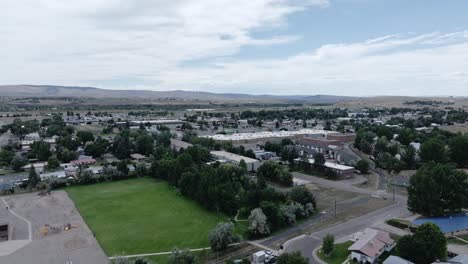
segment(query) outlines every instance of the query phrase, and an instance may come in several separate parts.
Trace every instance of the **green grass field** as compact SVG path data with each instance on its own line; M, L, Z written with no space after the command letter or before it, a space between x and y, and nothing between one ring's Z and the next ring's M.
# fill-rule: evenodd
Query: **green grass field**
M209 246L207 236L209 231L220 222L229 220L225 216L207 211L194 202L178 194L176 189L163 182L145 178L75 187L65 188L88 225L94 231L99 242L108 256L147 253L166 251L171 251L174 247L183 248L197 248Z
M350 241L347 241L347 242L336 244L334 249L330 255L331 256L325 256L325 255L321 249L317 252L317 254L319 258L327 263L332 264L339 264L343 263L350 254L348 250L348 248L354 243Z

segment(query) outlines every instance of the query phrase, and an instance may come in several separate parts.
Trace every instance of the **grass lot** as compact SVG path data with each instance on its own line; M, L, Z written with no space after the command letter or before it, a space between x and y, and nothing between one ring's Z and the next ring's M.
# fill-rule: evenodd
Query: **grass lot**
M222 221L227 221L227 217L205 210L194 202L179 195L175 189L164 182L145 178L83 186L76 186L65 189L73 200L85 221L96 234L97 239L108 256L170 251L175 247L182 248L197 248L209 246L207 236L209 231Z
M347 242L336 244L334 249L330 256L325 256L325 255L321 249L317 252L318 257L322 260L330 264L339 264L343 263L350 254L348 250L348 248L354 243L350 241L347 241Z

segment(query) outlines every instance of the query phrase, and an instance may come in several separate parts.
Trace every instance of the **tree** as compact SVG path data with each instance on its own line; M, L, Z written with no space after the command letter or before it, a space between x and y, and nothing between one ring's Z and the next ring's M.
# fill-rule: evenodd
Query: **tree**
M401 238L397 246L400 256L415 263L427 264L432 263L438 260L443 261L447 258L447 241L444 235L437 225L430 223L426 223L419 226L414 234L415 235L407 235Z
M294 252L292 253L284 253L279 256L276 263L279 264L307 264L309 263L308 258L303 257L300 253L301 252Z
M48 159L52 154L51 149L50 151L50 146L48 143L41 141L37 141L32 144L31 145L31 153L36 156L35 157L41 161L47 161Z
M466 135L457 135L449 140L448 146L449 146L450 159L454 162L458 164L457 165L461 167L465 167L468 163L468 136Z
M52 156L51 158L50 156L47 162L47 168L48 170L52 170L58 168L60 166L60 162L59 161L56 157Z
M40 181L40 177L38 176L36 171L33 165L32 164L29 172L28 183L29 190L30 189L32 189L37 186L37 185Z
M88 155L89 155L95 158L99 157L107 152L110 145L110 143L106 140L100 137L98 137L93 143L87 144L84 150L85 154Z
M333 235L329 234L327 234L323 239L322 245L322 249L325 255L329 256L332 252L334 248L334 240L335 240Z
M239 167L243 168L247 173L247 165L244 159L241 159L239 163Z
M120 159L127 159L130 154L130 142L129 138L128 131L124 130L118 135L114 138L114 141L112 147L112 151L115 156Z
M0 166L6 166L10 164L14 157L14 152L10 150L3 148L1 148L0 151Z
M22 167L26 165L27 163L27 159L21 156L15 156L11 161L10 165L12 168L14 170L18 172L19 171L21 171Z
M196 263L196 259L190 251L186 250L180 250L176 248L172 251L172 252L169 258L168 263L169 264L194 264Z
M262 209L258 208L252 210L249 217L248 216L249 225L248 229L251 235L256 236L262 236L267 235L270 233L270 229L268 224L266 215L263 213Z
M117 170L123 174L123 175L127 176L129 172L129 170L127 160L123 159L125 160L121 160L117 165Z
M313 194L304 186L296 186L292 188L292 189L289 193L289 199L294 202L298 203L302 205L312 204L315 209L316 207L316 200Z
M423 162L428 162L432 161L438 163L442 163L446 162L448 157L447 156L446 145L441 140L434 138L432 138L422 144L420 150L420 156Z
M374 147L374 155L376 156L381 153L387 152L388 150L388 145L389 143L387 137L383 136L377 140L377 141Z
M235 236L234 231L234 224L230 222L226 223L219 223L214 229L209 232L208 239L209 239L212 250L216 252L225 250L228 246L229 244L234 243L238 241L238 237Z
M257 169L257 177L267 179L272 181L277 182L286 186L291 186L293 183L292 179L292 175L286 167L275 162L271 161L268 161L264 163Z
M269 227L270 225L271 229L275 229L281 226L282 224L282 218L280 212L279 206L275 203L271 201L262 201L260 204L260 208L265 215L269 222Z
M66 148L64 148L57 151L57 158L61 161L65 163L67 163L71 161L77 159L78 155L78 153L70 150Z
M356 163L356 169L360 171L363 174L367 174L369 169L369 163L365 160L362 159L360 160Z
M465 172L457 170L455 166L448 164L438 164L431 162L421 167L417 172L410 180L410 184L408 188L408 207L410 211L428 216L438 216L450 213L460 212L462 208L468 207L468 176Z
M415 250L415 246L413 240L413 235L405 235L399 239L396 247L398 252L401 257L406 259L408 260L413 257L413 254Z
M139 135L136 139L135 144L136 148L136 152L146 156L150 155L153 151L154 147L154 139L152 136L148 135Z
M321 168L322 167L324 166L326 161L325 157L323 153L316 153L313 155L314 161L314 165Z
M373 149L374 138L376 137L376 134L372 132L363 130L362 129L358 131L354 144L355 147L359 149L363 152L367 154L371 154Z
M401 152L401 160L405 165L406 169L414 169L416 166L416 151L414 147L410 145L406 146Z
M93 174L92 172L88 170L83 170L85 171L80 171L79 180L80 183L83 184L91 184L95 183L95 179Z
M76 134L76 136L82 144L86 144L88 142L93 142L95 139L93 133L89 131L78 131Z
M401 171L403 168L403 164L400 160L393 156L388 152L379 155L377 161L378 166L388 171L389 175L393 172L397 173Z

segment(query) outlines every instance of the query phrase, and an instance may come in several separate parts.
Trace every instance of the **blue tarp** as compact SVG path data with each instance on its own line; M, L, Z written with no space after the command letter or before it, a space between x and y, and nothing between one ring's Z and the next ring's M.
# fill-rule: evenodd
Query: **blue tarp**
M443 231L441 232L447 233L454 232L460 230L468 230L468 214L459 214L457 215L441 217L437 217L417 219L412 222L416 225L420 225L429 222L436 224Z

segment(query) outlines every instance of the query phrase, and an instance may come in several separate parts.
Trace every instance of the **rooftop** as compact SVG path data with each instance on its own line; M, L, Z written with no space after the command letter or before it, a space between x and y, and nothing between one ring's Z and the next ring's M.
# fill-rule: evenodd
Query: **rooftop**
M326 161L324 165L325 167L338 170L354 170L354 167L344 165L336 163L337 162L332 162ZM313 164L315 163L315 160L313 159L308 159L308 163ZM301 161L301 159L299 158L298 158L294 160Z
M225 159L232 160L238 162L239 162L242 160L243 160L247 163L258 162L258 160L243 156L239 155L224 151L211 151L210 153L215 156L218 157L227 158Z
M347 249L353 251L358 251L370 257L378 257L380 252L386 245L390 245L394 243L394 240L392 240L387 232L382 231L371 228L366 228L357 241Z
M277 137L278 138L289 137L299 135L325 134L326 135L332 133L338 133L334 132L325 130L305 129L294 131L278 131L272 132L266 131L251 133L237 133L229 135L223 135L221 134L204 136L202 137L212 138L216 140L225 141L231 141L246 140L266 138L273 138Z
M413 221L414 224L419 225L430 222L435 224L443 231L441 232L447 233L454 232L460 230L468 230L468 214L459 214L457 215L448 216L442 217L437 217L417 219Z

